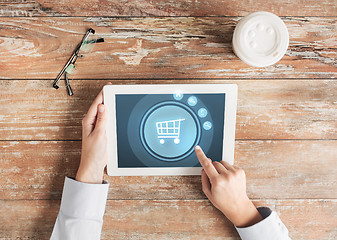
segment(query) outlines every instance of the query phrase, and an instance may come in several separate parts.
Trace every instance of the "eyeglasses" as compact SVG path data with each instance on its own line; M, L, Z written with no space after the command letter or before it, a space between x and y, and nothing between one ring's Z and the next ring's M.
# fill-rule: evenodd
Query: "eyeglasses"
M90 34L95 34L95 30L91 28L86 32L81 42L76 48L66 64L61 71L55 80L52 86L56 89L60 88L57 84L61 78L64 73L65 75L65 79L67 91L70 96L72 96L73 92L70 86L69 80L68 78L68 74L71 74L75 68L76 68L75 63L78 58L78 57L82 57L82 55L79 55L80 50L85 51L89 49L89 44L104 42L104 39L102 38L97 39L93 40L87 40Z

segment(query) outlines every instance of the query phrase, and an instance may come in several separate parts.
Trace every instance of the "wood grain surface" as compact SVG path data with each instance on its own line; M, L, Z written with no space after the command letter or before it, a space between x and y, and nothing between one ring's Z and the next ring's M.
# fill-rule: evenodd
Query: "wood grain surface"
M235 152L235 164L245 169L247 177L247 193L257 206L268 206L275 210L287 227L292 239L306 240L317 239L326 240L337 239L337 80L337 0L306 1L296 0L266 1L236 0L155 0L151 1L137 0L118 1L114 0L53 1L49 0L0 0L0 234L0 239L49 239L58 211L65 176L75 176L81 153L81 121L92 101L103 86L109 81L115 84L237 83L239 89ZM101 239L240 239L233 226L206 198L201 189L200 176L105 177L110 185ZM276 64L265 68L253 68L240 61L233 52L231 42L235 26L242 17L254 11L268 11L280 16L288 28L290 39L289 47L283 59ZM96 37L104 37L105 42L98 44L77 61L77 69L70 80L75 96L68 97L62 79L59 90L52 89L52 83L89 27L96 29Z
M336 187L337 183L336 172L337 140L309 140L286 141L270 140L258 141L236 141L235 152L235 164L245 169L248 181L248 193L251 198L275 198L279 199L294 198L313 199L330 198L337 198ZM3 150L0 154L1 163L0 190L0 199L60 199L65 176L74 177L79 163L81 148L81 141L2 141L0 146ZM205 197L201 190L200 176L162 176L140 177L104 177L111 184L108 199L204 199Z
M208 240L221 239L240 239L231 223L206 200L108 200L105 213L102 234L102 239L189 239L204 239ZM281 219L288 228L292 239L301 240L309 240L313 239L328 240L335 239L337 235L335 220L337 212L337 200L318 200L259 200L253 202L258 206L272 206L278 213ZM49 239L59 208L59 200L37 200L31 201L23 200L13 201L0 201L0 214L7 218L0 218L0 235L5 239Z
M113 80L114 84L143 84L218 83L236 83L239 89L236 134L236 139L337 139L337 105L336 100L337 82L333 80L239 80L232 81L218 80L151 80L147 81L135 80ZM108 81L104 80L70 80L74 94L71 98L67 95L64 82L60 83L61 89L55 90L52 86L52 80L0 80L1 109L0 116L0 132L1 140L81 140L81 121L96 95Z
M251 12L260 11L268 11L281 16L336 16L337 8L336 0L321 0L317 1L313 0L298 1L282 0L269 0L268 2L261 0L252 1L248 0L234 1L236 0L216 0L212 1L206 0L195 0L191 1L185 0L169 0L171 1L160 0L144 1L146 0L135 1L129 0L125 1L113 0L96 0L92 1L86 0L81 1L71 0L61 0L57 1L49 0L32 0L28 1L6 0L0 1L0 16L23 16L27 17L38 16L130 16L209 16L213 15L238 16L244 16Z
M32 18L1 18L0 25L0 79L54 79L59 73L88 28L93 27L96 31L96 36L105 38L105 42L97 44L91 52L83 54L83 58L77 61L77 70L72 78L83 79L118 79L211 78L337 78L337 50L336 46L337 30L336 17L287 17L283 18L290 35L290 45L284 58L275 65L263 68L255 68L247 65L237 58L232 51L232 36L235 26L240 18L236 17L207 17L117 18L95 17L80 18L66 17L37 17Z

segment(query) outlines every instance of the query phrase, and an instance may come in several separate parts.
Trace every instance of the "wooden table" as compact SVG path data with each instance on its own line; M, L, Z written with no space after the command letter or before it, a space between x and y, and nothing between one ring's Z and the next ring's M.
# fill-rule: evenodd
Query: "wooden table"
M96 95L109 80L116 84L199 83L237 83L239 90L235 154L236 164L245 169L248 178L247 187L248 194L257 206L269 206L277 211L287 227L293 239L337 239L337 106L337 0L282 1L216 0L185 1L181 0L125 1L112 0L96 1L61 0L57 1L34 0L28 1L5 0L0 3L0 90L1 97L0 118L0 173L0 239L49 239L58 211L65 176L74 176L79 163L81 148L81 120ZM200 176L169 177L105 177L110 186L101 239L240 239L231 223L214 208L202 193ZM290 33L290 45L284 58L275 65L264 68L254 68L243 63L232 52L231 41L234 28L241 17L258 10L273 12L282 17ZM67 96L63 79L58 90L52 88L53 81L89 27L95 28L97 36L104 37L105 41L77 62L78 71L71 82L75 96Z

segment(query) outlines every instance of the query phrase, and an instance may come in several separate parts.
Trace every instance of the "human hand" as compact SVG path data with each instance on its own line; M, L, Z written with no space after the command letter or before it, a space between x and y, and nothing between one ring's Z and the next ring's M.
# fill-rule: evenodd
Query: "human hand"
M103 90L102 90L95 99L82 121L82 149L80 165L77 172L76 180L87 183L102 183L103 177L104 169L107 164L107 143L106 132L107 114L107 110L103 104ZM107 84L111 84L110 82Z
M218 209L237 227L247 227L255 224L263 219L253 204L249 199L246 193L246 177L243 169L234 166L224 161L217 162L217 161L212 162L212 160L207 157L199 146L195 146L195 152L203 168L201 178L202 176L202 188L204 193L214 206Z

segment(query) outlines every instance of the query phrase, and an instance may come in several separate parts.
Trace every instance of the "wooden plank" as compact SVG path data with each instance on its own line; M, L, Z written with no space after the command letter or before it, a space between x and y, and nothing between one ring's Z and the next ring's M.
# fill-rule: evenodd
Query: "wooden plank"
M115 0L93 1L79 1L71 0L67 1L63 0L58 1L42 0L21 1L9 0L0 3L1 8L0 12L0 16L23 16L27 17L36 16L208 16L212 15L239 16L243 16L256 11L268 11L283 16L336 16L337 9L335 0L324 0L316 1L312 0L300 1L283 1L271 0L267 2L262 0L256 1L243 0L238 2L234 0L223 0L209 1L205 0L197 1L191 1L173 0L168 2L164 0L142 1L121 1Z
M253 198L277 198L281 199L292 198L337 198L336 184L337 186L336 172L337 140L287 141L268 141L236 141L235 164L245 169L248 181L247 186L249 196ZM60 199L65 176L75 176L79 162L81 145L81 141L22 141L14 142L0 141L1 150L0 155L1 162L0 189L0 199ZM204 199L205 197L201 190L200 176L164 176L136 177L104 177L110 184L109 199Z
M229 221L206 200L108 200L105 213L101 239L239 239L235 229ZM265 200L255 201L256 206L268 206L276 210L287 227L291 238L302 240L318 239L324 240L337 239L337 218L337 203L336 199L330 200ZM0 237L6 239L46 239L50 237L59 208L59 201L24 201L0 201L0 214L5 217L0 218Z
M131 80L115 80L114 84L129 84L186 83L237 83L239 90L236 133L236 139L337 139L337 106L336 102L337 86L337 80L247 80L233 81L211 80L176 80L172 81L162 80L141 81ZM52 81L32 80L0 80L0 127L0 140L81 140L81 121L95 97L107 80L86 81L72 80L71 83L75 96L69 97L66 92L63 79L60 84L61 88L57 91L52 86Z
M288 28L290 36L290 45L285 57L275 65L264 68L256 68L246 65L233 54L231 42L233 31L240 17L217 17L135 18L113 18L91 17L86 18L56 17L40 17L38 18L1 18L0 27L1 31L0 42L2 49L0 56L0 79L54 79L58 74L83 36L87 28L92 27L96 30L97 36L105 37L105 42L96 45L91 53L84 53L84 58L78 60L76 79L124 79L197 78L337 78L337 61L336 48L337 30L336 17L289 17L283 18Z

